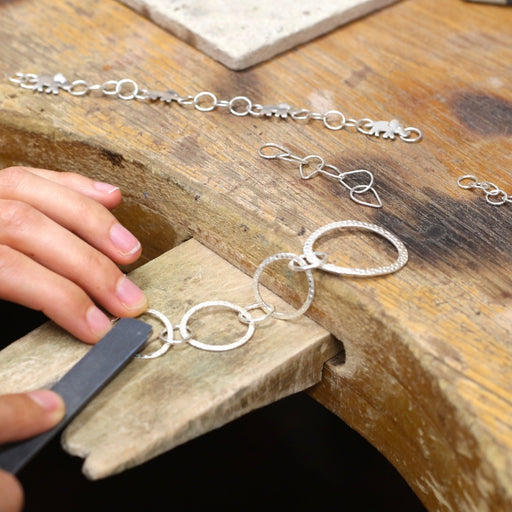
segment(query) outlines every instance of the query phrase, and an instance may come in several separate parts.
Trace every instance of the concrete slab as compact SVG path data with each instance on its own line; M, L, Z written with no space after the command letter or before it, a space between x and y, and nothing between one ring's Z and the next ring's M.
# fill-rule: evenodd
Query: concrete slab
M315 38L353 20L376 10L397 2L397 0L235 0L119 0L122 2L209 56L233 70L242 70Z

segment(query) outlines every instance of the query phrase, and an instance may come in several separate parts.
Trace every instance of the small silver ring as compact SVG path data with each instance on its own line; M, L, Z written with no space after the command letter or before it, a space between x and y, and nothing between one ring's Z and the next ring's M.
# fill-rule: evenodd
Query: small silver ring
M216 96L212 93L207 91L204 91L199 93L194 97L193 102L194 107L198 110L202 112L206 112L214 110L217 104L217 100ZM201 106L200 103L203 98L208 98L211 100L211 104L206 106Z
M490 204L495 206L499 206L505 204L508 200L508 196L504 190L498 189L499 190L494 190L490 192L486 192L485 197L486 201ZM493 198L496 197L496 200L492 200L491 198Z
M119 92L117 92L117 88L118 82L115 80L108 80L101 85L101 91L106 95L115 95Z
M122 79L116 84L115 92L120 99L125 100L133 100L139 92L139 88L137 84L134 80L130 79ZM125 84L127 84L133 88L132 92L128 94L123 94L122 89Z
M167 317L162 313L156 310L152 309L148 309L144 314L148 314L153 316L159 319L164 325L165 329L167 332L167 339L164 339L160 333L159 338L163 341L163 345L158 349L148 354L144 354L140 353L135 355L136 358L145 359L153 359L159 357L167 352L172 345L173 339L173 327L171 323ZM147 345L152 342L151 341L147 343Z
M413 127L406 127L408 128L404 128L403 134L399 134L400 139L405 142L417 142L421 140L423 135L421 131L417 128ZM413 133L417 135L412 137L410 137L411 133Z
M335 110L331 110L326 112L323 116L323 122L326 127L331 130L341 130L345 126L346 120L344 114L339 111ZM336 116L339 120L339 124L333 124L328 121L328 116Z
M68 93L74 96L82 96L88 93L91 89L89 83L84 80L74 80L66 89ZM75 90L76 86L80 89L76 90ZM82 88L81 90L80 88L81 86Z
M473 175L463 175L457 179L457 183L460 188L467 189L471 189L476 187L478 182L476 177ZM467 184L462 184L464 183L462 182L467 180L471 180L471 183Z
M245 116L249 114L252 108L252 103L250 99L244 96L236 96L231 99L228 104L230 113L236 116ZM245 110L236 110L235 105L237 103L245 103Z

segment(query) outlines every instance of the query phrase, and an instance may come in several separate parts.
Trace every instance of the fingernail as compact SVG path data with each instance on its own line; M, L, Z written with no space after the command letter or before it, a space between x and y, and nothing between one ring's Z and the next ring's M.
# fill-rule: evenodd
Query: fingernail
M61 397L57 394L49 390L35 390L37 391L28 392L27 395L35 402L42 407L45 411L54 415L54 419L58 420L64 415L65 411L65 406L64 402Z
M140 249L141 245L134 235L120 224L116 222L110 230L110 238L114 245L125 254L134 254Z
M118 187L108 183L102 182L94 182L93 187L102 192L106 192L106 193L110 194L120 189Z
M116 294L119 300L129 309L140 309L147 304L147 299L143 291L125 276L120 278L117 284L116 290Z
M86 314L86 320L91 330L96 334L101 337L105 334L111 329L112 325L109 319L99 308L95 306L91 306L88 310Z

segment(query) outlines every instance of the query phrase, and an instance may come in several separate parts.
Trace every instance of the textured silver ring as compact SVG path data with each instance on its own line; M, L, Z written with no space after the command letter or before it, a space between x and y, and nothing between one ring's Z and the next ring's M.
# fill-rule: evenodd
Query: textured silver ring
M258 267L253 277L253 288L257 302L270 312L271 307L264 301L259 290L259 280L262 273L266 266L275 261L285 259L296 261L298 257L296 254L290 253L279 253L265 259ZM292 320L302 315L309 307L313 301L315 290L313 274L310 269L304 269L308 283L308 292L306 300L299 309L292 313L273 312L271 316L284 320Z
M171 323L167 317L162 313L156 310L152 309L148 309L145 313L153 316L159 319L164 325L167 332L167 338L163 340L162 346L158 349L148 354L144 354L140 353L135 356L136 358L145 359L151 359L159 357L167 352L173 343L173 327ZM161 335L159 339L162 339Z
M377 225L359 221L349 220L331 223L326 225L312 233L305 243L303 249L304 256L313 265L317 263L319 259L316 252L313 248L314 243L322 236L330 231L342 228L354 228L373 232L381 236L390 242L395 247L398 252L398 256L394 263L390 265L377 267L363 268L343 267L327 263L321 266L321 270L341 275L365 277L383 275L395 272L403 267L408 262L408 252L402 241L392 233Z
M204 343L197 340L191 337L189 332L187 329L187 324L190 318L195 312L208 307L223 307L232 309L247 318L250 318L250 315L246 309L231 302L217 300L213 301L207 301L196 305L187 311L187 312L183 317L179 327L181 335L187 343L199 349L218 352L231 350L239 347L246 343L251 338L255 330L254 322L247 323L247 332L243 337L234 342L227 344L221 344L217 345Z

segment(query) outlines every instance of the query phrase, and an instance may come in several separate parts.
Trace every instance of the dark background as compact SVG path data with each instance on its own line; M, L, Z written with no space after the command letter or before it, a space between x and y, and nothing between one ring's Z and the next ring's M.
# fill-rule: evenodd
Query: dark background
M239 510L248 511L281 507L286 510L309 511L334 507L338 510L364 512L422 512L426 510L399 474L380 453L341 420L303 392L256 411L172 450L140 466L100 481L88 481L81 473L82 459L69 456L60 447L58 439L46 447L18 476L26 491L25 512L92 512L121 511L125 512L190 511L212 507L224 510ZM46 320L43 315L0 300L0 309L7 332L3 339L4 345L18 338Z

